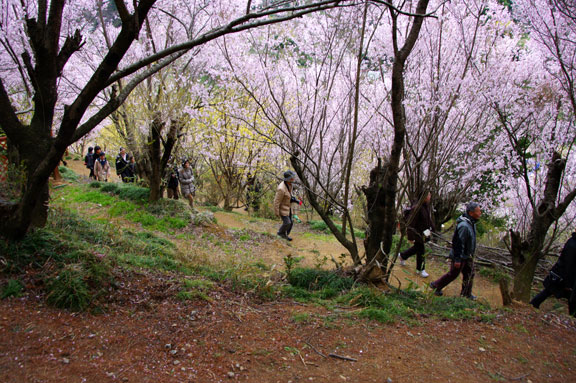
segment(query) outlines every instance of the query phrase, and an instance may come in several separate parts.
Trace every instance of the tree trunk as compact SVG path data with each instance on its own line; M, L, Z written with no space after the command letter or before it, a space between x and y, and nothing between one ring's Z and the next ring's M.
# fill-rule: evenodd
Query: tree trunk
M561 203L556 206L566 162L559 153L554 152L548 165L544 193L533 212L529 232L524 240L518 232L510 231L511 252L513 268L515 272L513 289L515 299L529 303L532 283L538 262L544 255L543 251L549 229L563 213L576 196L576 190L569 193Z
M42 227L46 224L48 215L49 187L47 180L52 170L56 167L60 160L62 154L57 153L46 149L50 144L50 138L47 138L44 145L37 139L37 145L35 150L19 150L19 157L26 166L26 184L16 208L11 207L13 214L6 220L0 223L2 231L6 237L14 239L20 239L27 233L30 228Z
M364 245L366 254L366 264L369 264L378 253L380 249L380 244L384 235L385 225L385 218L386 194L383 189L386 176L386 166L382 166L382 160L378 158L378 165L370 173L370 182L368 187L361 188L367 200L367 223L366 236L364 241ZM383 261L382 257L378 261Z
M530 301L531 288L539 258L538 254L529 254L526 258L521 267L515 270L513 291L515 299L526 303Z

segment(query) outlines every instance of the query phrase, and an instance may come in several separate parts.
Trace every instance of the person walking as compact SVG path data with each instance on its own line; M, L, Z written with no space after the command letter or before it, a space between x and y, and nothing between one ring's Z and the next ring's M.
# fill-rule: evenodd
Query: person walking
M399 253L400 265L403 266L406 264L406 260L415 254L417 259L416 268L417 274L425 278L429 276L425 269L425 242L429 240L431 234L435 229L431 213L432 211L430 203L431 199L431 193L427 192L423 202L419 204L418 201L411 207L407 216L407 239L413 243L413 246L401 253Z
M179 198L178 188L179 180L178 170L177 170L175 166L171 171L168 178L167 187L167 196L169 199L173 199L178 200Z
M99 158L95 161L94 170L95 177L97 181L106 182L107 182L109 174L110 168L110 166L107 160L104 152L100 151L99 156Z
M130 182L130 165L128 156L125 149L121 147L119 153L116 158L115 163L116 171L117 175L121 178L124 183Z
M128 166L126 170L126 182L132 183L136 183L137 173L136 164L135 159L133 155L128 154L127 156L128 160Z
M552 267L548 275L543 281L544 289L535 296L530 302L535 308L539 308L542 303L553 294L557 298L567 298L569 301L569 311L570 315L576 316L576 233L575 231L565 244L556 263Z
M472 293L474 274L474 262L473 258L476 248L476 224L480 218L482 213L480 206L476 202L471 202L466 205L466 212L458 218L456 228L452 240L452 248L449 255L451 262L450 270L436 281L430 283L430 287L434 289L434 293L439 296L443 295L442 289L457 278L461 272L463 277L462 283L461 296L474 300L477 298Z
M282 223L277 233L278 236L289 241L293 241L291 237L289 237L293 224L291 205L292 202L299 202L292 195L293 186L296 176L297 175L293 172L289 170L283 173L283 181L278 185L274 200L274 210L276 217L281 218Z
M86 168L90 170L89 179L94 179L95 178L94 173L94 164L95 160L93 151L93 147L89 147L88 149L88 153L86 155L84 159L85 160L84 165L85 163Z
M192 209L193 207L194 199L196 188L194 183L195 181L192 168L191 168L189 160L184 160L182 169L179 172L179 177L181 192L183 196L187 199L189 204Z

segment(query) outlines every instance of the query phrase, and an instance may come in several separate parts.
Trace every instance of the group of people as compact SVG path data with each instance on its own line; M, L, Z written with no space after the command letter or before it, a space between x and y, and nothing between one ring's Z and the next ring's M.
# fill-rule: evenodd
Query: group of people
M466 205L465 211L456 221L456 225L452 238L452 246L449 254L450 262L450 270L436 280L428 284L436 296L442 296L444 288L462 274L462 284L460 296L476 301L476 296L472 294L475 272L474 257L477 246L477 235L476 226L482 214L482 210L479 204L475 202L471 202ZM425 243L431 239L432 233L436 231L432 213L431 200L431 194L427 192L405 212L404 216L407 238L412 244L410 248L398 254L400 265L405 266L406 260L416 254L416 273L425 279L429 276L425 269ZM530 303L538 309L543 301L553 295L558 298L565 298L569 300L569 314L576 316L576 231L564 245L558 260L544 281L544 289L533 298ZM283 173L283 181L278 185L274 201L274 213L283 221L276 234L289 242L293 239L289 236L293 225L292 203L299 201L292 195L296 174L289 170Z
M111 167L106 157L105 152L97 145L94 148L90 146L84 160L84 164L90 171L89 177L97 181L104 182L108 182ZM126 183L136 181L136 165L134 157L127 154L124 148L121 147L115 161L116 174Z

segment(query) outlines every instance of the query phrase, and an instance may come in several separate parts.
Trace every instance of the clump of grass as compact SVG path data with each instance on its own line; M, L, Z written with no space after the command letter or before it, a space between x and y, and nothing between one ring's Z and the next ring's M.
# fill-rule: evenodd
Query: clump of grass
M288 275L288 282L293 286L311 290L315 290L332 289L338 291L348 290L354 285L354 281L352 278L340 275L332 271L317 269L296 267Z
M499 283L502 280L511 280L511 276L504 270L500 268L481 267L478 272L480 275L495 282L495 283Z
M53 306L60 308L70 309L74 311L82 311L87 308L91 301L91 292L88 286L84 280L84 274L81 265L69 265L59 272L58 275L51 280L48 285L48 294L46 298L47 303Z
M357 315L363 318L373 319L385 323L389 323L399 320L415 320L420 316L431 316L443 319L450 319L461 320L470 319L491 320L492 315L485 312L490 308L480 303L459 297L433 297L414 290L384 293L377 290L364 287L359 287L338 298L338 302L366 308Z
M74 171L64 166L59 166L58 169L63 179L64 179L71 182L77 182L79 177L78 176Z
M177 294L177 298L184 300L195 300L199 299L204 300L208 302L213 302L213 299L208 296L207 292L213 289L215 286L214 282L209 280L195 279L194 280L188 279L183 280L183 290Z
M125 200L129 200L142 203L148 201L150 192L149 188L140 187L135 185L129 184L123 184L122 187L119 187L119 192L117 193L120 198Z
M103 184L101 182L97 181L92 181L88 186L91 188L101 188Z
M11 297L16 297L20 296L24 288L23 284L18 280L16 279L10 279L7 283L2 289L0 293L0 299L5 299Z
M118 184L114 183L105 183L100 187L100 191L103 192L115 194L118 194L118 190L119 190Z

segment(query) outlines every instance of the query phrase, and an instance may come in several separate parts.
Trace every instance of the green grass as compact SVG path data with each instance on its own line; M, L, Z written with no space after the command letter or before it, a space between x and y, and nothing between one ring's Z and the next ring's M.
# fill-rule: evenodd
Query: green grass
M78 176L74 171L64 166L59 166L58 169L63 179L72 182L77 182L79 177Z
M385 323L389 323L399 320L416 320L421 316L427 317L431 316L441 319L464 320L478 319L484 321L491 321L495 316L489 312L490 308L483 304L459 297L435 297L412 290L385 293L365 287L361 287L353 290L338 298L339 302L366 308L357 315L363 318L370 318Z
M328 289L338 291L349 290L354 285L354 281L352 278L339 275L331 271L319 269L297 267L291 270L288 274L288 281L292 286L312 290L321 290Z
M175 271L189 274L192 269L183 259L172 242L151 232L136 232L105 224L101 224L92 219L87 220L63 208L51 209L48 224L45 228L33 231L21 241L16 242L0 241L0 254L9 254L0 272L11 274L23 273L27 268L33 268L43 271L37 274L44 282L39 284L45 286L46 299L49 304L58 307L81 311L91 307L96 307L101 296L113 283L111 269L117 267L151 269L155 271Z
M0 292L0 299L5 299L11 297L19 297L24 289L23 283L16 279L9 279L5 286L3 286Z

